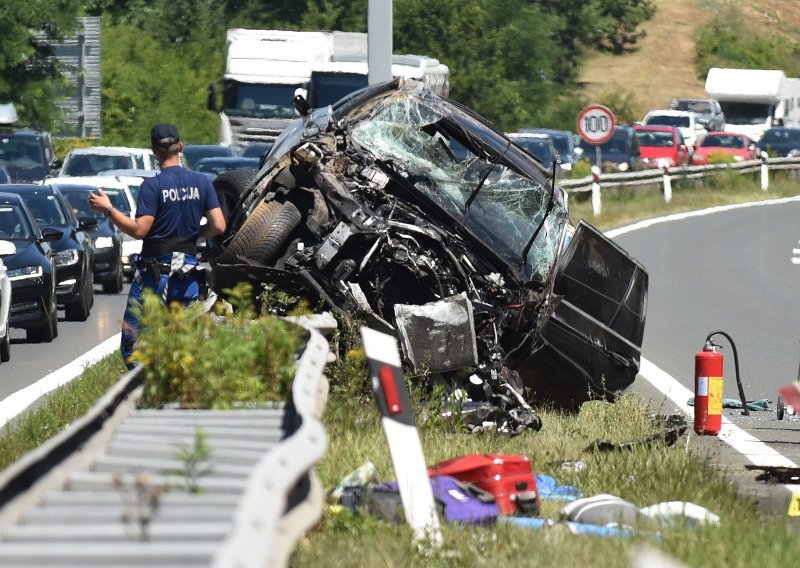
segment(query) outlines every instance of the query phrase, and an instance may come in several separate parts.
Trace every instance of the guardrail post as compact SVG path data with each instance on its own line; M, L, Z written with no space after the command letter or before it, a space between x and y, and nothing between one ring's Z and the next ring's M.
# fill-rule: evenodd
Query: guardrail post
M767 191L769 183L768 168L767 161L768 163L768 154L766 151L762 150L760 154L760 158L762 162L761 169L761 185L762 191Z
M666 203L670 203L672 199L672 195L671 180L669 169L669 161L662 158L658 160L658 166L663 172L664 198Z
M594 216L599 216L601 213L601 196L599 179L600 173L600 169L597 165L591 166L591 172L593 177L592 186L592 207Z

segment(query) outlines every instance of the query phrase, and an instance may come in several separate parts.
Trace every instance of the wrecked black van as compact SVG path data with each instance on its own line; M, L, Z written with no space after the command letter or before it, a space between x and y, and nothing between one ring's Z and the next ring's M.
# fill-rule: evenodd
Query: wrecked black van
M571 224L562 190L555 184L551 173L487 121L460 104L433 94L420 82L398 79L359 91L329 107L312 110L297 96L295 105L304 116L282 132L254 179L243 177L225 235L209 253L212 286L219 292L241 280L288 289L396 335L409 366L468 394L472 400L500 400L525 410L530 402L546 400L573 407L592 397L611 399L634 381L638 370L645 319L648 278L646 269L588 223Z

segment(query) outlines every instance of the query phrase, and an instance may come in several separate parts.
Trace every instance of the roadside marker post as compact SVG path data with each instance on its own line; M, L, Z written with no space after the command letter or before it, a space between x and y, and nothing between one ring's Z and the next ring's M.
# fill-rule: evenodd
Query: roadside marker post
M381 415L381 421L388 444L407 523L411 526L418 541L434 547L442 546L442 537L435 503L420 439L415 423L413 408L403 375L397 341L393 336L362 326L361 335L368 362L368 367L373 389Z
M669 169L669 161L663 158L658 160L658 166L663 172L664 198L666 203L670 203L672 199L672 195L671 180Z
M767 192L769 184L768 167L767 163L768 161L768 154L766 151L762 150L760 154L760 158L762 163L761 168L761 190Z

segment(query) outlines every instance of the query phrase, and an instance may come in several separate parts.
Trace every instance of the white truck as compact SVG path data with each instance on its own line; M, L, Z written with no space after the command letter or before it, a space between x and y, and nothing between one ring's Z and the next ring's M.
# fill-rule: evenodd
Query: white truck
M324 106L367 84L367 34L335 31L254 30L235 28L227 31L226 67L222 83L222 99L219 108L214 84L210 86L208 108L219 112L219 143L237 148L252 142L272 142L297 115L291 103L297 90L301 89L313 107ZM423 56L394 55L392 69L394 75L422 79L436 92L447 96L449 89L449 69L435 59Z
M314 109L330 105L352 92L368 85L368 65L366 60L356 61L342 61L335 57L332 61L313 65L309 88L309 102ZM434 93L445 97L449 95L449 68L437 59L425 56L413 55L392 55L392 76L397 77L409 78L423 81Z
M707 76L705 87L708 96L718 100L725 116L726 131L744 134L753 140L758 141L766 129L775 126L800 127L800 79L787 77L782 70L767 70L711 68Z

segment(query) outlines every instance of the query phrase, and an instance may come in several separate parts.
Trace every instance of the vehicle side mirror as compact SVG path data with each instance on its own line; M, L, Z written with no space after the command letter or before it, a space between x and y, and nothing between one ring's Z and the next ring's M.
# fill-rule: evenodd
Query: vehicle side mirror
M217 102L217 95L216 88L215 84L211 83L208 85L208 89L207 106L208 110L214 111L218 111Z
M61 239L63 235L62 231L55 229L51 228L47 228L43 230L42 235L40 242L50 242L57 241Z
M684 151L688 151L688 148L686 144L681 144L680 146L680 150Z
M78 226L80 230L88 230L96 228L98 224L97 219L90 217L80 217Z
M61 168L63 164L62 160L58 159L59 158L55 158L51 161L50 166L50 168L54 170L60 169Z
M301 89L298 89L295 94L291 102L293 106L297 112L301 117L306 117L310 114L312 107L306 99Z

